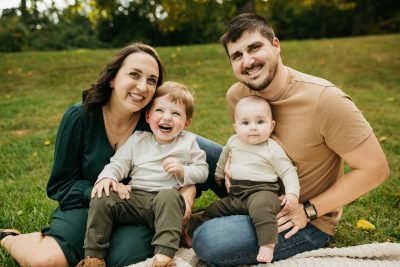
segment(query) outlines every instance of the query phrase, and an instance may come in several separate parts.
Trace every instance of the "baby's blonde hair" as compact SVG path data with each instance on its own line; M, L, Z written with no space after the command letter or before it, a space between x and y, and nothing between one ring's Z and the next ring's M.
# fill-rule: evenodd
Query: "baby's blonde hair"
M172 102L177 103L182 103L185 107L186 116L187 120L191 119L194 111L194 100L193 93L188 89L186 85L176 82L171 81L167 81L159 86L156 90L153 98L153 102L157 98L162 97L166 95L170 98Z

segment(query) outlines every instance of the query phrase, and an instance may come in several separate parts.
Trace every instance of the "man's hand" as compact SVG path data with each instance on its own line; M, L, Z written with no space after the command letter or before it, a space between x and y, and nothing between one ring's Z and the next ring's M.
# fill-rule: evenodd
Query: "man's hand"
M178 159L177 159L173 157L167 157L163 162L163 167L166 172L177 177L177 178L182 179L184 178L184 171L183 166Z
M231 182L231 172L230 168L231 162L231 153L230 151L227 160L225 164L224 170L225 176L225 186L228 193L230 192Z
M278 214L277 216L278 220L278 231L279 233L291 228L293 228L288 232L283 236L287 239L296 234L299 230L303 228L307 225L308 219L305 214L303 206L303 204L299 204L296 209L292 210L293 211L285 212L283 208Z

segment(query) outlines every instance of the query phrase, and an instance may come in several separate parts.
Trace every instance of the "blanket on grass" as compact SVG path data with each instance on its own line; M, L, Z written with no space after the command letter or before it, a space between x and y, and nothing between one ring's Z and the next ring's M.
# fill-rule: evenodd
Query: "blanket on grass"
M335 248L325 248L298 254L288 259L274 262L269 264L260 264L255 266L281 267L285 266L320 267L347 267L345 266L354 267L400 267L400 243L374 243L349 247ZM175 258L177 267L204 267L208 266L205 262L201 261L196 255L192 249L181 248L176 253ZM128 267L144 267L151 266L152 259L150 258L137 264L131 265Z

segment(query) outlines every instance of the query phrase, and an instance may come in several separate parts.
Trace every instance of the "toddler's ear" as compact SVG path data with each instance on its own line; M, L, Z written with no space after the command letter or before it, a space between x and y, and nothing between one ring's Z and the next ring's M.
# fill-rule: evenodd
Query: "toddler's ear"
M189 119L188 121L187 119L184 125L185 130L191 123L192 121L192 119Z
M147 108L146 111L145 118L147 123L149 123L149 111Z

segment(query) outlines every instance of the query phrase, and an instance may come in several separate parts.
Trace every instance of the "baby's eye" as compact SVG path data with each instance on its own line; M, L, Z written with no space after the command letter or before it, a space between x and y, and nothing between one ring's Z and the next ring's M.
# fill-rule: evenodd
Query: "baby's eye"
M250 123L248 121L244 121L243 120L242 125L248 125Z
M264 120L260 120L259 119L258 124L262 124L266 122Z
M163 110L159 108L155 109L156 112L163 112Z

